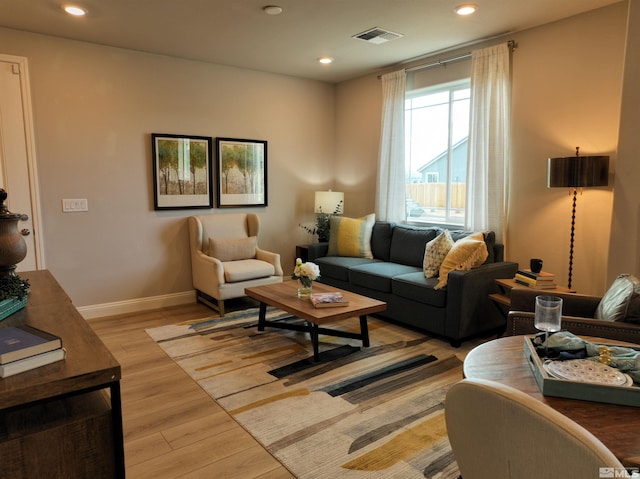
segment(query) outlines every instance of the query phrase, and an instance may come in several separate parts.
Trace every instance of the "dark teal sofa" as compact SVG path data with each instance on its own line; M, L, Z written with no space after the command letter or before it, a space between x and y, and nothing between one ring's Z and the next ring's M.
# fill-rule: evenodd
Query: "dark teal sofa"
M373 259L350 257L328 256L328 243L310 244L307 258L320 266L320 282L387 302L387 309L381 316L447 339L457 348L463 340L494 330L506 327L506 317L487 296L498 291L494 278L513 278L518 268L518 263L504 261L504 246L495 242L495 235L492 231L484 234L489 256L484 264L469 271L452 271L448 278L448 285L439 290L433 289L439 278L426 279L422 267L426 244L443 230L437 227L418 227L378 221L373 228L371 240ZM460 231L450 231L455 240L472 233Z

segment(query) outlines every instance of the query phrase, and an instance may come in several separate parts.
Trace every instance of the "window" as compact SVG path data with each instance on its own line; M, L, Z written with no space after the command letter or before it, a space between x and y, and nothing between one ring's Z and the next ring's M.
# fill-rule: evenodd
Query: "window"
M464 80L407 92L405 104L405 149L407 220L418 222L453 224L464 224L470 104L470 80Z

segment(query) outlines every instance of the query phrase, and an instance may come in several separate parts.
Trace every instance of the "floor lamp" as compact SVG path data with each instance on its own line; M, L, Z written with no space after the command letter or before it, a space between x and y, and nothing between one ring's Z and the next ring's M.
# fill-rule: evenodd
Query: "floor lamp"
M572 283L573 254L574 242L577 190L587 187L597 187L608 186L609 160L609 156L579 156L579 147L576 147L576 155L572 157L548 158L548 187L567 187L572 189L573 197L571 225L568 282L568 287L570 290Z

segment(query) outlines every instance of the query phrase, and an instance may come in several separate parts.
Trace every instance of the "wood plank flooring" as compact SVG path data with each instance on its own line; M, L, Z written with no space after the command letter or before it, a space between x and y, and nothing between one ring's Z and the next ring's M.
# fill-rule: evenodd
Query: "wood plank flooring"
M190 304L149 311L88 320L91 326L123 367L121 384L126 471L128 479L167 479L171 478L208 479L278 479L295 477L274 458L159 348L147 334L145 329L191 320L215 316L215 312L201 304ZM454 351L462 360L468 351L482 340L464 343L461 349L450 348L446 342L439 342L439 351L434 351L435 356ZM248 307L241 304L235 308Z

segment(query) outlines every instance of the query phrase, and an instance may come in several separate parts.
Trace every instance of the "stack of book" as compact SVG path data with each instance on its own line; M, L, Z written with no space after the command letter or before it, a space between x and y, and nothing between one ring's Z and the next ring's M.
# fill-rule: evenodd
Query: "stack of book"
M519 284L537 289L553 289L557 287L557 283L555 281L555 274L542 271L537 273L533 272L527 268L522 270L518 270L514 278L515 282Z
M0 377L4 378L10 376L65 359L66 351L62 346L61 338L36 328L26 325L21 325L13 327L0 328Z
M309 298L314 307L319 308L347 306L349 303L348 299L340 292L328 292L326 293L312 293Z

